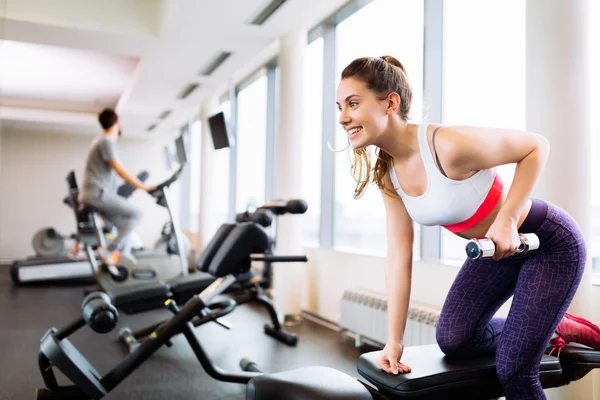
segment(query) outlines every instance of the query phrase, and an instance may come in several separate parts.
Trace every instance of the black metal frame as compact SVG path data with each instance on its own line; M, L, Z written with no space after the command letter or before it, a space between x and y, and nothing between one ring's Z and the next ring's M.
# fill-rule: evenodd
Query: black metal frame
M182 332L201 365L211 377L222 381L245 384L260 373L243 371L235 372L227 372L214 364L196 337L194 331L194 327L216 319L233 311L238 304L257 302L267 309L273 326L265 325L265 333L288 345L295 345L297 340L296 335L283 330L270 299L261 292L261 288L270 288L272 283L272 271L271 264L275 262L307 262L307 256L277 256L272 254L274 239L268 239L268 245L257 239L257 245L243 251L251 252L239 261L230 261L237 265L223 264L223 270L215 273L218 278L200 293L191 297L180 310L174 299L168 299L164 305L174 314L172 318L138 331L135 335L124 331L123 340L130 345L130 353L105 375L101 376L85 358L70 342L67 337L87 324L81 316L61 329L51 328L42 338L38 360L40 369L46 387L37 391L37 399L100 399L113 389L163 345L171 346L171 338ZM243 280L239 279L250 270L252 261L262 261L264 264L262 276L258 279ZM245 292L231 300L215 303L211 302L216 296L233 288L237 284ZM285 204L304 206L285 208L273 212L279 215L286 213L302 213L306 211L306 203L295 199ZM75 384L68 386L59 386L54 372L55 367ZM149 336L139 344L136 337ZM250 255L259 249L262 255Z
M219 278L203 291L190 299L180 310L174 300L170 299L165 304L170 311L174 313L173 317L161 323L156 324L137 332L141 336L149 336L109 372L90 385L95 386L94 395L87 393L81 386L90 387L89 380L77 382L81 375L80 370L87 369L81 365L90 365L78 351L75 358L68 356L62 346L72 347L67 337L75 332L86 324L81 316L58 331L55 327L50 329L43 338L38 359L40 369L46 388L38 389L37 399L92 399L101 398L113 389L161 347L170 344L170 338L182 332L201 365L211 377L221 381L246 384L250 379L261 374L243 371L228 372L215 365L206 352L194 333L194 327L218 318L234 310L237 305L255 301L266 307L269 312L274 330L285 334L277 318L276 312L269 298L260 292L256 286L233 300L210 304L210 300L227 290L237 279L234 274ZM54 354L59 354L62 359L66 358L73 367L69 370L60 370L75 384L68 386L58 386L53 369L54 364L44 351L50 346ZM306 256L282 256L266 255L260 258L267 264L274 262L307 262Z
M186 303L182 309L178 309L174 301L169 301L170 309L176 315L160 326L151 335L149 339L142 342L140 346L121 361L109 372L98 381L107 393L113 389L161 347L166 344L176 334L183 333L200 363L210 375L216 378L230 382L247 383L252 377L258 375L245 372L235 373L227 373L215 366L193 332L194 325L190 322L199 315L205 307L205 303L200 295L196 295ZM81 390L77 385L62 387L58 386L52 367L52 363L44 353L40 350L39 359L40 369L47 388L38 390L38 399L57 399L67 398L88 399L93 397ZM67 340L65 338L85 325L83 318L79 318L60 330L50 330L43 341L55 338L60 341ZM220 278L208 288L207 296L211 297L222 291L228 285L236 280L230 276L225 278ZM72 379L67 371L62 371L68 377Z

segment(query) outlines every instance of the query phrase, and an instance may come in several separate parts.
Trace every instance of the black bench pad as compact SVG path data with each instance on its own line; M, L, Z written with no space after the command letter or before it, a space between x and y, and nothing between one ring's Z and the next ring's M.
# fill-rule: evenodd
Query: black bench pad
M382 392L394 397L405 398L411 398L428 397L435 394L443 394L450 390L469 389L474 387L485 388L489 387L491 392L497 390L499 383L496 372L495 354L478 358L457 360L446 357L437 344L420 346L405 347L402 360L413 369L410 373L394 375L385 372L375 363L381 351L366 353L360 356L358 363L358 373L374 385ZM562 371L559 359L544 354L540 367L540 376L560 375Z
M173 299L180 305L185 303L193 296L202 292L207 287L217 279L208 273L204 272L196 272L185 276L178 277L169 281L169 285L171 289Z
M170 290L168 285L161 281L151 282L136 285L124 286L107 293L110 297L114 306L128 314L133 314L158 308L164 307L164 303L169 297Z

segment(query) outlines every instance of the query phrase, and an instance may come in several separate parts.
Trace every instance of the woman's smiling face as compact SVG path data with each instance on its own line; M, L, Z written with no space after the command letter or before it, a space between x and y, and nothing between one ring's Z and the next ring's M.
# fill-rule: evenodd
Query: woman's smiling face
M363 81L353 78L345 78L340 82L337 92L337 106L340 111L339 122L347 133L352 148L357 149L376 143L377 139L384 131L388 121L388 114L386 109L387 99L379 99L374 92L369 89Z

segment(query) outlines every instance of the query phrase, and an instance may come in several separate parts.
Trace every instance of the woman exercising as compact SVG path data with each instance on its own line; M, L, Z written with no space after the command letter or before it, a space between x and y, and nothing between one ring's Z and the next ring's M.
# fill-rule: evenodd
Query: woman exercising
M355 199L362 195L370 182L376 183L382 193L386 211L388 241L386 275L389 327L387 343L378 362L382 369L393 374L409 372L411 367L401 362L404 332L410 295L413 239L413 221L425 225L440 225L462 238L489 238L496 244L493 258L465 261L450 289L439 318L436 335L441 350L448 356L463 358L496 352L498 376L508 399L546 399L539 380L540 361L549 344L559 351L565 343L577 342L600 350L600 328L589 321L566 313L581 280L586 261L586 248L583 236L573 218L558 206L529 197L546 163L549 151L548 141L542 135L514 130L410 123L408 119L412 98L411 86L401 62L391 56L357 58L344 69L337 92L337 104L341 113L339 122L345 130L354 155L352 171L357 183ZM519 242L519 233L535 233L540 239L540 249L515 255ZM511 188L504 186L494 167L516 162L514 179ZM513 300L507 318L491 318L512 294ZM370 144L378 149L375 165L371 164L368 151Z

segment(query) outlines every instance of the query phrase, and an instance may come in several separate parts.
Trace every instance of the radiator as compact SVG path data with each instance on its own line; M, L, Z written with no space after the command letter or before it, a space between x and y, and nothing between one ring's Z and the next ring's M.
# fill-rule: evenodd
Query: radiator
M356 337L356 345L360 346L363 337L380 344L385 344L387 340L387 303L385 295L360 289L352 289L344 292L340 305L340 311L339 326L346 331L354 333ZM415 301L410 301L404 338L404 346L414 346L436 343L435 332L440 310L436 307Z

